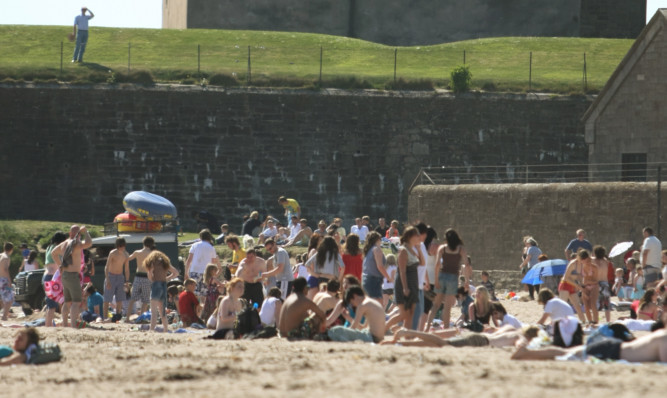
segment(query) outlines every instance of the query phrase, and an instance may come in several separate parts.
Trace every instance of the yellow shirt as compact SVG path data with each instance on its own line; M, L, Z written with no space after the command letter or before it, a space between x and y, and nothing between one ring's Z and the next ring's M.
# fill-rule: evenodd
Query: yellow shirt
M239 247L240 248L234 251L233 252L232 263L235 264L239 264L242 260L246 258L246 253L244 249Z
M291 213L295 215L299 215L299 205L297 201L293 199L286 199L286 203L284 204L283 205L284 209Z

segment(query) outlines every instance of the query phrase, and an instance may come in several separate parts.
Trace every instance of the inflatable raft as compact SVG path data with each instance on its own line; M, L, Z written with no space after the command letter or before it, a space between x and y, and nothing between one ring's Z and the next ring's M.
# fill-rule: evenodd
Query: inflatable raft
M123 206L127 212L146 221L167 220L172 220L177 218L177 211L175 206L170 201L163 197L144 191L135 191L127 194L123 200Z

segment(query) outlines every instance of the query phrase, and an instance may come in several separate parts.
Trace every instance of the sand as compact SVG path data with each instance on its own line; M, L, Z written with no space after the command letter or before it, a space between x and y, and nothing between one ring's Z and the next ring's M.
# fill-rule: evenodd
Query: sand
M70 397L151 397L168 395L186 397L396 397L400 396L517 397L620 397L655 396L662 394L667 366L656 364L633 365L610 363L591 364L571 362L519 362L509 360L511 349L484 348L413 348L352 343L289 342L282 339L254 341L212 341L203 339L204 334L158 334L133 330L129 324L103 325L104 330L85 329L39 328L46 341L57 342L65 354L62 362L36 366L15 366L3 369L0 396L9 397L65 396ZM509 311L525 321L537 321L542 308L534 302L504 302ZM0 344L11 344L17 329L0 326ZM614 318L627 314L612 312ZM17 319L3 324L18 323Z

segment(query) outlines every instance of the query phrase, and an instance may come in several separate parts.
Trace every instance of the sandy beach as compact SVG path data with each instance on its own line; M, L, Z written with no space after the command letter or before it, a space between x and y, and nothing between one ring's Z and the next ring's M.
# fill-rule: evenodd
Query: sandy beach
M151 397L168 394L197 397L284 397L361 396L365 397L454 395L464 397L474 396L495 397L557 396L616 397L656 396L662 394L667 367L660 364L633 365L608 363L591 364L571 362L519 362L509 360L511 349L483 348L415 348L349 343L289 342L282 339L247 341L214 341L203 339L206 333L158 334L134 330L135 324L106 324L87 329L38 328L46 341L59 343L64 355L62 362L36 366L14 366L3 370L2 397L34 397L38 396ZM535 322L541 314L541 307L534 302L502 301L508 311L525 321ZM0 326L0 344L11 344L17 329ZM18 324L23 319L14 319L2 325ZM628 314L612 312L613 319Z

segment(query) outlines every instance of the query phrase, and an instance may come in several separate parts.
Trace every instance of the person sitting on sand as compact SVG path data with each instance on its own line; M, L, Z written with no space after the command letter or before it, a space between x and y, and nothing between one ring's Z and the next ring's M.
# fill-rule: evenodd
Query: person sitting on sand
M383 307L377 300L367 297L360 286L352 286L345 292L345 302L355 308L355 317L351 327L335 326L328 330L327 334L331 340L336 341L345 342L359 340L366 342L372 342L377 344L383 341L385 332L385 313ZM365 324L361 323L365 318Z
M474 302L474 300L469 293L469 290L466 290L464 286L457 287L456 297L455 295L457 301L460 302L461 309L461 313L460 317L456 320L454 324L459 325L464 322L466 323L470 321L469 313L469 309ZM449 327L449 325L445 325L445 327Z
M87 310L81 313L81 319L86 322L92 322L96 320L101 317L104 300L103 296L96 290L92 283L89 283L84 289L83 293L86 300Z
M340 288L340 284L338 280L332 279L326 283L326 290L322 292L316 294L313 300L318 307L328 316L333 310L337 304L339 300L338 296L338 292Z
M279 288L274 287L269 290L260 310L259 314L261 322L264 327L270 326L275 327L279 322L283 301L281 297L282 294Z
M521 329L524 325L515 317L507 313L506 309L502 304L498 302L493 302L492 318L493 322L496 327L507 326L511 326L517 329Z
M594 357L600 360L623 360L634 363L647 362L667 362L667 329L660 329L645 336L629 341L613 338L607 338L599 339L589 344L569 348L553 347L531 350L527 348L528 342L523 340L516 343L517 349L510 358L516 360L553 360L561 356L565 356L584 360L588 357ZM663 313L663 322L666 317Z
M303 339L307 340L312 339L323 330L326 317L323 311L312 301L306 297L308 288L307 281L303 278L297 278L293 283L293 293L284 301L280 314L278 328L282 337L293 339ZM309 311L314 314L310 315Z
M658 298L658 294L655 289L651 288L646 290L643 296L639 301L637 316L637 320L651 320L656 321L659 317L659 313L660 309L657 303Z
M469 318L471 323L478 321L483 325L489 325L493 309L493 304L490 299L489 293L485 286L480 285L476 289L476 296L473 304L468 307Z
M506 326L499 329L494 334L478 333L469 333L465 335L446 338L442 338L435 334L402 329L396 332L392 340L384 342L383 344L399 344L405 346L438 347L452 346L453 347L481 347L485 346L498 347L506 347L515 345L516 342L523 338L529 341L538 335L539 328L533 326L516 329L510 326ZM405 341L400 339L418 339L415 341Z
M144 262L148 274L148 278L152 281L151 288L151 319L150 330L155 331L158 317L162 318L163 328L163 332L167 332L168 323L165 311L167 300L167 279L171 279L175 278L179 275L179 271L172 266L168 256L157 250L153 250L146 258Z
M198 317L202 310L202 306L194 293L198 282L193 279L187 279L184 283L185 291L179 294L179 313L181 321L185 327L188 327L195 323L203 325L206 324Z
M575 313L570 305L564 301L558 298L556 298L551 290L547 288L542 288L538 294L538 304L544 305L544 311L542 317L536 322L540 325L544 325L547 319L551 318L552 324L561 319L562 318L572 315Z
M40 337L36 329L30 326L29 328L25 328L18 331L13 346L13 353L5 357L0 360L0 366L8 366L18 364L26 364L30 361L30 357L34 349L36 349L40 341Z
M217 339L234 339L234 325L238 314L243 310L243 304L241 300L244 290L244 284L242 279L238 278L233 278L228 284L227 289L228 295L221 300L217 315L217 322L216 331L212 338Z

